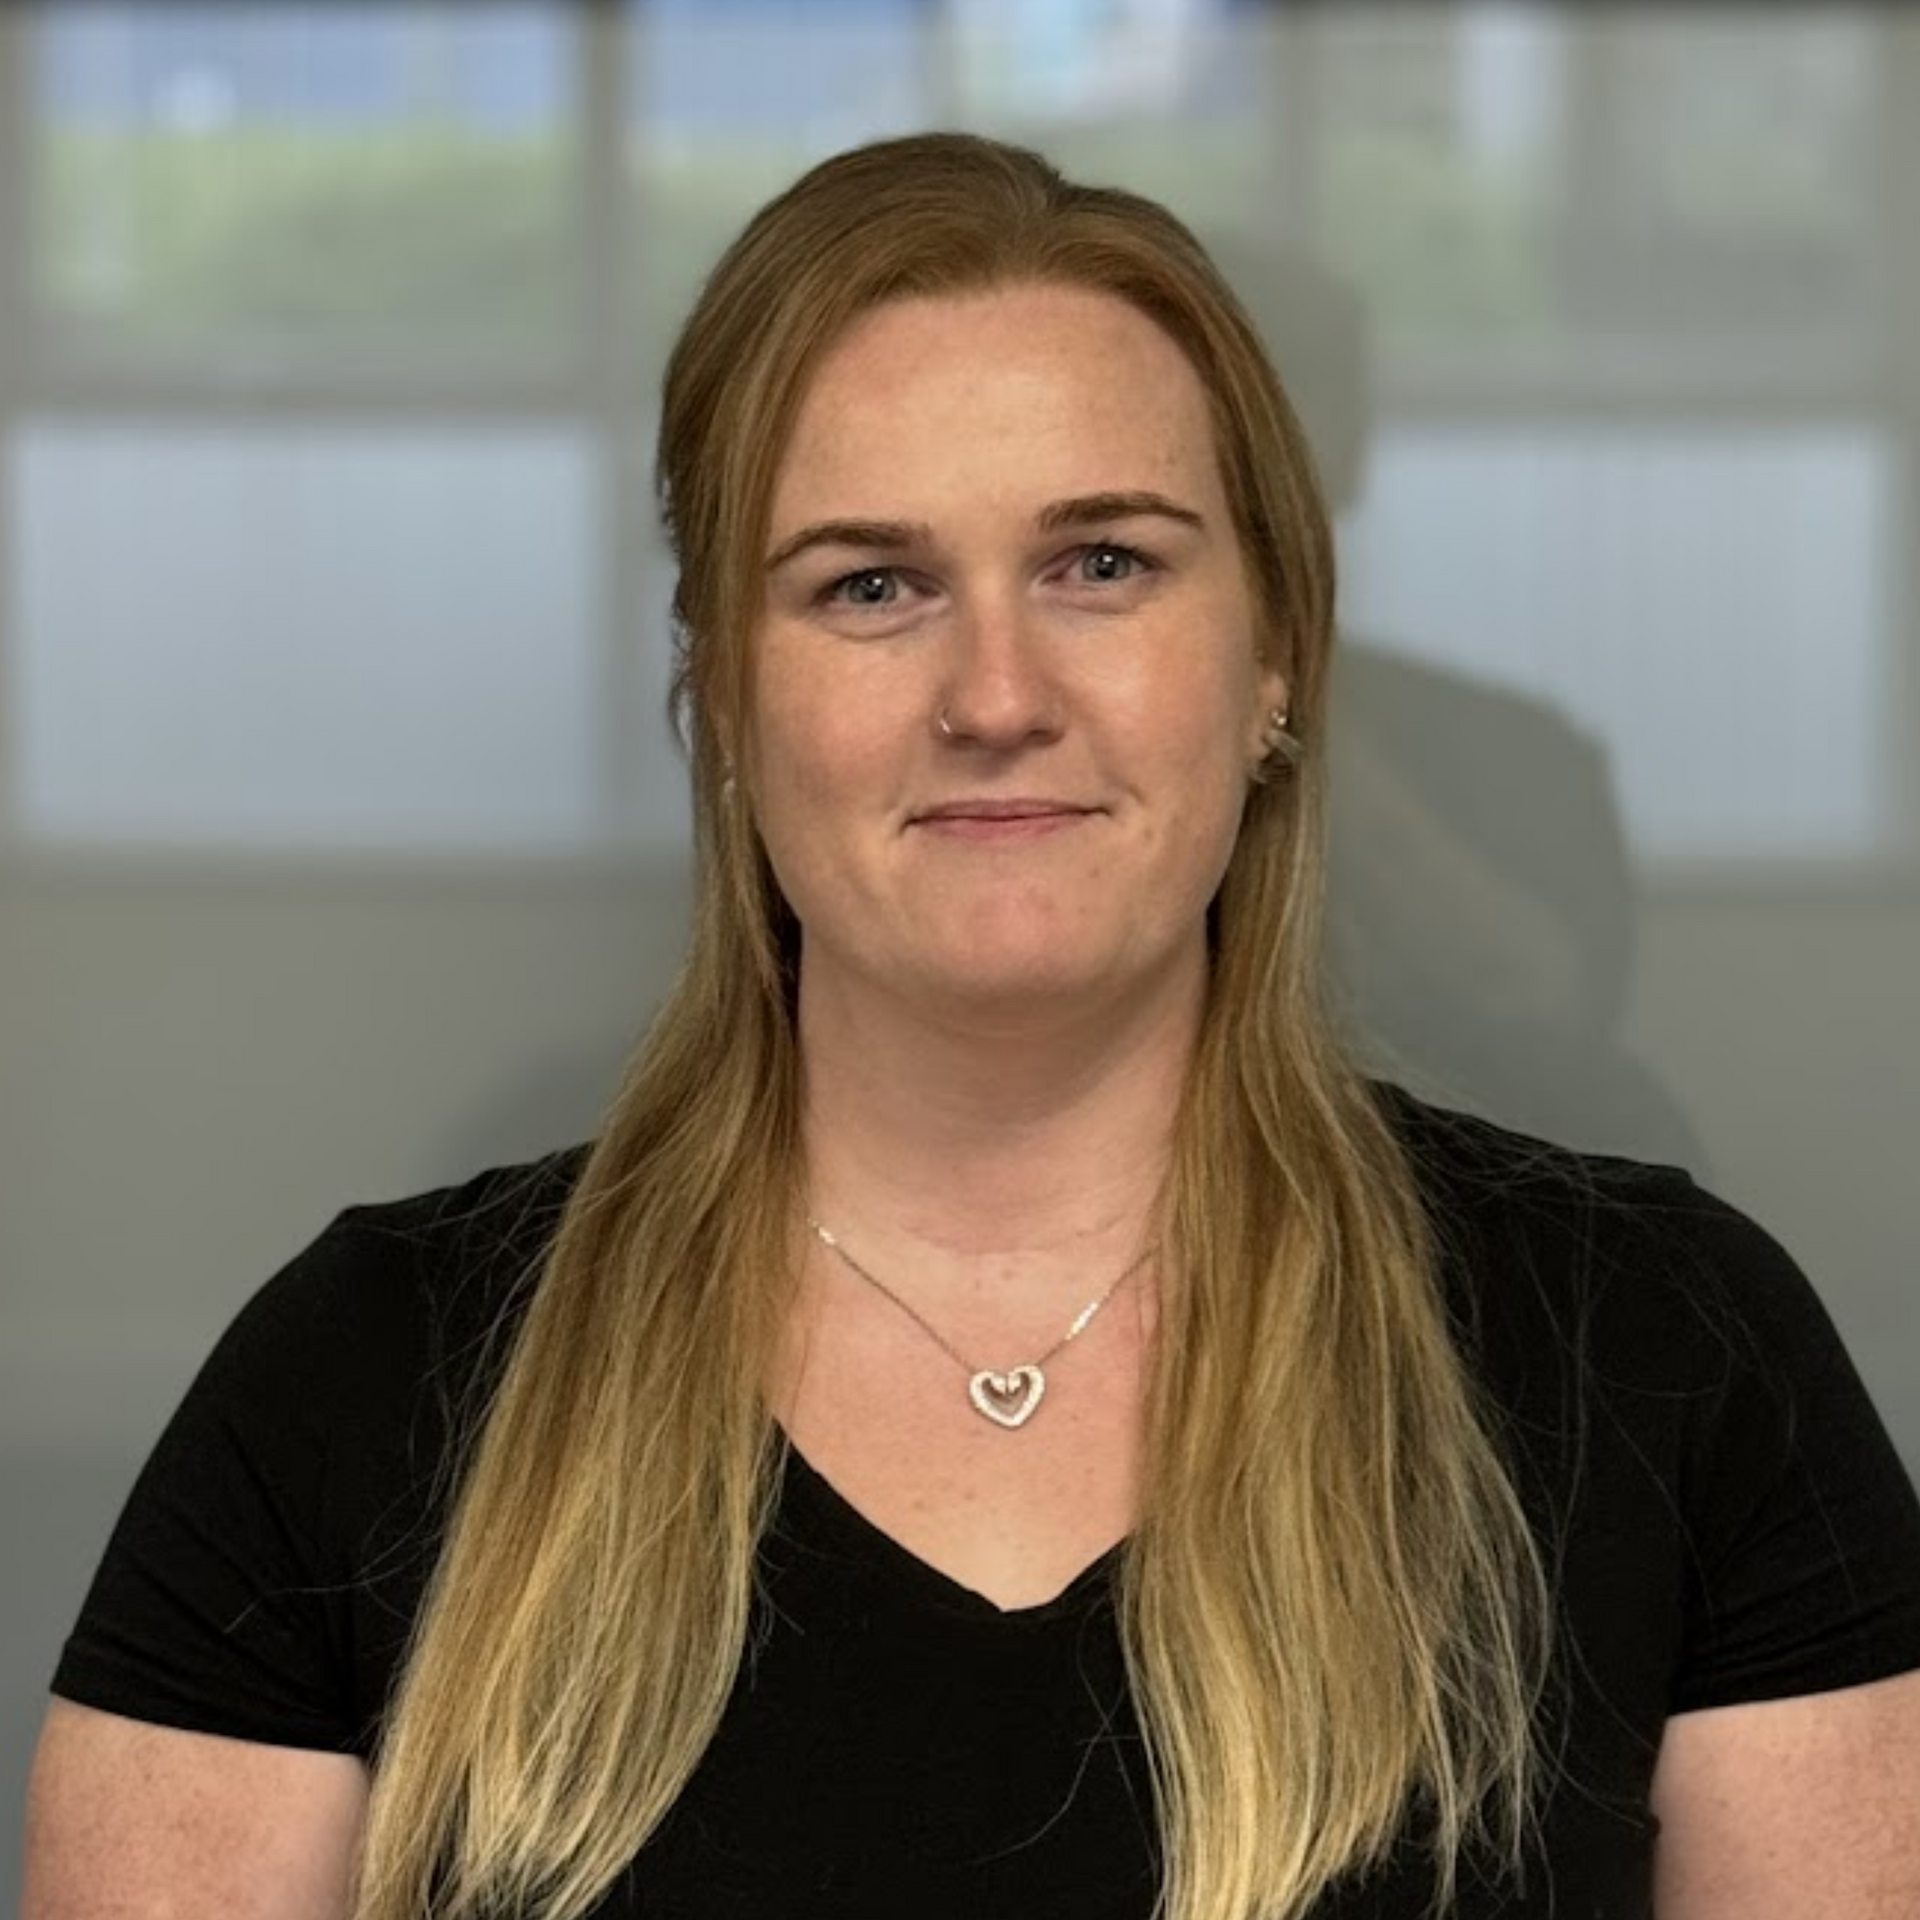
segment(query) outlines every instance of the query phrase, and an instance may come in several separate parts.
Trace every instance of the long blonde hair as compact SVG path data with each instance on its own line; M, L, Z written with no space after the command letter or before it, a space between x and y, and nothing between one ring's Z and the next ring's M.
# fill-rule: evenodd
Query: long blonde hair
M1180 344L1208 395L1236 527L1307 753L1287 778L1254 788L1212 917L1213 977L1160 1208L1166 1297L1149 1386L1142 1509L1116 1575L1120 1632L1156 1783L1168 1920L1287 1920L1413 1827L1430 1843L1442 1889L1469 1845L1517 1858L1528 1815L1546 1607L1527 1529L1447 1321L1416 1178L1376 1098L1331 1040L1317 990L1324 795L1320 753L1334 592L1330 533L1300 432L1252 325L1189 231L1151 201L1067 183L1036 154L969 136L932 134L876 144L823 163L760 212L717 265L667 368L658 474L678 562L679 698L693 776L697 879L690 950L578 1182L473 1452L376 1766L358 1920L512 1911L575 1920L627 1866L683 1790L715 1731L747 1646L757 1547L777 1493L781 1447L762 1390L792 1275L804 1177L793 1000L799 936L728 770L747 761L750 653L774 476L811 369L856 316L886 301L1034 281L1092 287L1133 303Z

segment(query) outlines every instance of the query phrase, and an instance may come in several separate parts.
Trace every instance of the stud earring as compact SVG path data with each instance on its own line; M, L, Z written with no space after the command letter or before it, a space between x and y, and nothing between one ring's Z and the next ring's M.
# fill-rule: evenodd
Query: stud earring
M1278 778L1298 764L1304 753L1304 744L1289 728L1287 711L1277 707L1268 710L1262 730L1263 755L1253 768L1250 777L1255 784L1266 784Z

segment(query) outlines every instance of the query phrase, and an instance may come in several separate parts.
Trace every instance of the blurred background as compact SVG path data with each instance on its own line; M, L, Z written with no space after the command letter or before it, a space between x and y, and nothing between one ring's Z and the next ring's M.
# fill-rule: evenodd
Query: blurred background
M1537 1132L1683 1164L1767 1223L1816 1278L1908 1459L1920 1463L1920 776L1920 11L1894 6L1256 5L1241 0L640 0L619 4L60 4L0 9L0 1578L0 1887L16 1883L18 1797L54 1654L134 1465L236 1305L344 1203L412 1190L585 1135L677 958L685 917L683 766L665 720L668 578L650 499L653 390L670 335L717 249L756 204L818 156L881 133L957 124L1031 141L1068 169L1163 197L1204 233L1248 298L1305 413L1340 520L1344 646L1336 725L1335 961L1355 1038L1401 1079Z

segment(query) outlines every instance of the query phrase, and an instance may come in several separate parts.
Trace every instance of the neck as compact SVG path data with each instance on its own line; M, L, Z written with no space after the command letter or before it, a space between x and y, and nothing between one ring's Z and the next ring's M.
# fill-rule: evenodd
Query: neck
M798 1026L806 1064L806 1143L815 1214L878 1258L910 1252L945 1254L977 1273L981 1261L1030 1270L1059 1262L1077 1270L1119 1268L1140 1246L1166 1170L1173 1125L1198 1028L1204 985L1204 960L1151 991L1071 1011L926 1009L839 979L813 980L802 965Z

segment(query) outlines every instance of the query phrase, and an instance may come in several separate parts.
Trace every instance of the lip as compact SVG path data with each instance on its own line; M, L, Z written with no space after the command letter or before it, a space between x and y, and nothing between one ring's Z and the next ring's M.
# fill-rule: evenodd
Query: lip
M977 797L957 799L915 811L908 824L956 837L981 838L1024 837L1065 828L1098 813L1099 809L1059 799L1025 796L1000 798Z

